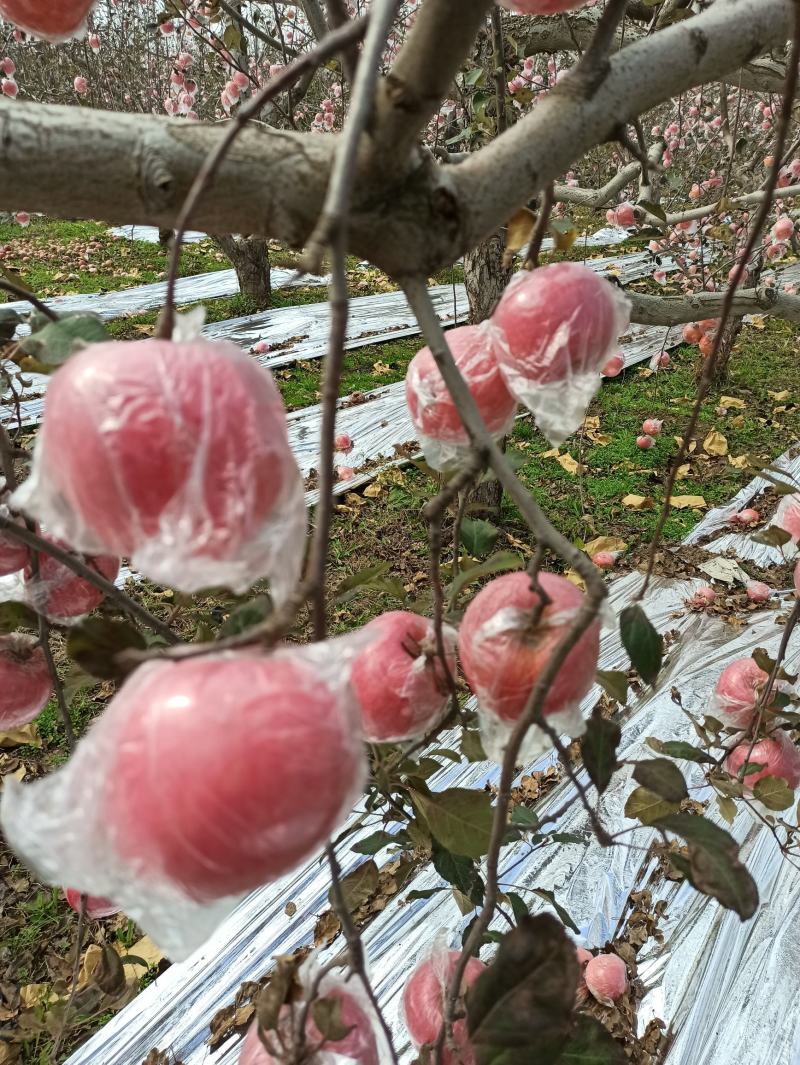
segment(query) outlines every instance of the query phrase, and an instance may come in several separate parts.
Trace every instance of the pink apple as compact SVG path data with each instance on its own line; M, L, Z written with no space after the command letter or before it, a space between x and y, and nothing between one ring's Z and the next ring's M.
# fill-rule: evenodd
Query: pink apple
M51 676L44 653L36 638L19 633L14 633L0 637L0 731L9 731L22 727L36 718L48 701L52 688Z
M649 435L639 435L636 440L636 445L641 449L647 450L653 447L656 441Z
M769 676L761 669L753 659L748 657L733 661L723 670L717 682L712 701L713 714L720 717L724 723L740 728L747 728L751 722L757 705Z
M0 0L0 16L25 32L52 40L60 40L76 36L84 25L87 15L94 5L95 0Z
M793 791L800 783L800 753L785 732L775 731L770 736L757 741L750 751L751 741L747 740L735 747L725 762L725 769L736 778L744 765L759 765L763 767L746 775L743 781L746 788L752 789L759 780L768 776L775 776L784 780Z
M625 994L628 987L626 963L620 957L614 954L600 954L591 958L586 967L584 974L584 979L588 990L596 1000L605 1005L610 1006Z
M104 593L94 585L71 570L53 557L42 552L39 556L39 566L38 575L34 576L31 564L27 565L24 572L24 580L27 592L35 609L55 621L70 621L89 613L98 607L104 598ZM117 577L120 559L108 556L85 557L86 564L100 575L111 581ZM53 538L53 543L62 548L66 548L67 544Z
M445 672L436 654L436 639L432 622L422 616L404 611L392 611L379 616L367 625L363 631L372 640L353 662L351 683L360 707L364 737L371 742L397 742L423 735L439 722L447 710L449 694ZM443 636L451 677L455 672L455 632L446 625Z
M746 593L749 600L756 603L761 603L766 602L771 598L772 592L771 588L763 582L757 581L749 581L746 586Z
M418 965L405 987L403 995L403 1010L407 1029L415 1046L419 1048L436 1042L443 1020L443 1005L449 984L455 972L460 953L456 951L440 951ZM465 1019L455 1021L453 1028L454 1042L460 1053L454 1054L446 1047L442 1058L444 1065L474 1065L475 1060L473 1051L469 1046ZM462 995L477 980L487 968L483 962L473 957L468 960L461 987Z
M643 433L653 437L660 435L663 424L663 420L655 419L646 419L642 425L642 429Z
M494 579L481 590L466 609L459 634L459 652L464 674L482 709L505 722L514 721L520 716L537 681L557 645L583 602L583 593L563 577L549 573L539 574L539 583L551 601L543 610L535 629L530 629L531 614L540 597L531 588L531 579L526 573L511 573ZM542 713L549 715L578 704L591 688L594 681L599 651L599 622L595 620L568 654L546 696Z

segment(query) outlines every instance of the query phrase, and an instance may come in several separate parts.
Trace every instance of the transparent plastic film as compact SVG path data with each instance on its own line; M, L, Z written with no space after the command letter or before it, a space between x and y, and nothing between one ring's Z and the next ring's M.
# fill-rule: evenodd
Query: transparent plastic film
M422 348L411 362L406 377L406 397L414 426L427 461L435 470L447 470L462 464L470 449L469 439L459 413L429 348ZM455 329L446 334L450 350L489 431L496 438L502 438L511 430L518 405L508 391L497 362L497 348L501 338L490 322L486 322L477 327L468 326Z
M81 741L67 765L29 786L9 780L3 790L0 817L7 843L47 882L112 899L176 961L198 946L249 891L289 873L318 850L337 829L363 789L364 757L349 678L358 641L351 637L299 648L281 649L267 656L252 651L147 663L132 675Z
M288 444L285 409L270 374L232 343L197 340L187 343L152 341L95 345L78 354L55 374L48 390L42 427L36 444L31 477L16 491L12 502L78 551L126 556L146 577L186 593L220 585L242 594L260 577L271 577L277 599L284 598L298 579L304 553L306 520L302 478Z
M538 427L552 444L558 446L580 426L589 403L599 388L603 369L619 347L619 337L628 329L631 306L621 290L586 267L576 263L560 263L517 274L508 286L491 320L501 336L495 352L509 391L531 412Z

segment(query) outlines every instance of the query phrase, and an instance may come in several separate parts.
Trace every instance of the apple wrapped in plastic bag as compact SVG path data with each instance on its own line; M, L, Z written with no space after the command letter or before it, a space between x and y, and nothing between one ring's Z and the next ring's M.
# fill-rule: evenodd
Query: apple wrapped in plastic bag
M501 342L497 347L497 359L509 390L516 399L530 410L538 427L553 445L559 445L579 427L589 403L599 388L603 371L617 351L619 337L628 329L631 304L619 288L581 264L564 262L518 273L510 282L491 319L501 336Z
M87 17L97 0L0 0L0 15L5 21L13 23L20 30L51 41L62 41L77 37L85 31Z
M443 1021L444 1005L450 984L459 962L460 951L449 950L438 937L432 951L419 962L405 987L402 1002L403 1020L414 1044L418 1048L435 1044ZM444 1048L442 1059L444 1065L475 1065L475 1054L469 1043L466 1020L462 1017L453 1024L453 1049ZM463 996L471 985L486 971L487 966L478 958L472 957L467 962L460 989L462 998L458 1013L463 1014Z
M501 763L506 745L542 672L583 605L585 595L565 578L555 574L540 573L537 581L549 600L536 618L533 608L541 606L539 594L532 589L530 575L516 571L490 581L468 605L459 632L459 654L464 674L477 699L483 745L488 756ZM586 731L579 704L594 685L599 653L600 619L595 619L569 652L551 684L541 710L550 727L575 737ZM521 747L521 758L527 760L553 747L550 738L539 726L531 726Z
M340 972L328 972L319 982L315 998L308 1011L305 1034L305 1048L318 1048L307 1060L309 1065L390 1065L392 1057L379 1021L359 979L353 974L347 980ZM238 1060L238 1065L280 1065L281 1059L270 1053L259 1033L257 1019L247 1031ZM283 1038L290 1045L291 1032L298 1026L306 1001L282 1008L279 1024ZM316 984L317 959L312 955L301 967L298 975L306 992ZM278 1033L267 1030L264 1034L272 1049L279 1050Z
M330 838L361 793L366 771L357 710L349 685L351 661L359 640L348 637L302 647L280 649L268 655L249 650L150 662L137 669L86 734L67 764L46 778L25 786L9 779L1 794L0 817L6 841L46 882L109 898L148 931L171 958L180 960L201 943L246 893L295 869Z
M306 514L303 481L288 442L285 406L269 372L231 342L152 340L95 344L76 354L54 374L46 396L43 421L35 449L31 477L13 494L13 505L44 524L52 534L80 552L128 557L134 569L155 581L187 593L221 585L243 594L258 578L270 577L278 600L289 594L299 575L305 547Z
M425 347L418 352L410 363L405 380L407 405L427 462L436 470L446 470L459 466L470 451L470 442L459 413L429 348ZM497 349L500 338L490 322L476 327L468 326L454 329L446 335L455 362L464 379L490 433L499 440L511 430L517 410L517 403L506 386L497 361Z

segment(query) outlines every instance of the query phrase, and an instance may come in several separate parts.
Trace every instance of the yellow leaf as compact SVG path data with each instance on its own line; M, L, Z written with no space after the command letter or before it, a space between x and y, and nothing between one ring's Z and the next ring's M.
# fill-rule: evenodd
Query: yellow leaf
M691 471L691 467L689 463L686 463L680 466L679 466L676 472L676 476L677 480L681 480L685 479L690 475Z
M670 498L671 506L677 509L686 509L690 508L697 509L708 507L704 497L695 495L687 495L685 496L674 496Z
M364 496L370 498L374 498L382 494L383 489L381 485L375 482L373 482L364 489Z
M610 443L612 438L607 434L591 431L586 435L590 440L598 446L606 446Z
M564 574L565 578L571 583L580 589L584 591L586 590L586 585L584 579L573 569L569 569Z
M587 431L598 429L600 425L600 420L599 416L586 416L582 424L582 428Z
M586 467L578 462L568 454L557 456L557 461L565 471L574 476L586 472Z
M746 409L746 403L742 399L735 397L722 395L720 398L720 405L727 408Z
M765 320L764 316L760 315L752 315L750 318L750 324L758 330L765 330Z
M12 748L17 746L26 745L37 747L42 747L42 741L39 735L37 726L34 722L18 729L14 729L0 733L0 748Z
M542 458L547 458L551 457L558 458L560 454L559 448L556 447L542 454Z
M19 991L20 1003L23 1008L28 1009L38 1005L47 1004L53 995L51 985L44 983L35 983L20 987Z
M123 964L126 980L138 980L151 969L158 965L165 955L148 936L144 936L131 947L126 949L122 944L114 944L115 948L123 957L128 955L141 959L142 965L138 961Z
M728 454L728 442L724 435L716 430L711 430L703 441L703 447L707 454L717 456L723 456Z
M697 447L697 442L693 440L689 443L687 451L690 455L695 452ZM683 438L679 436L675 436L674 439L680 448L683 443Z
M590 541L584 545L584 551L590 556L602 551L611 551L609 552L624 551L627 549L627 543L619 537L600 536Z
M749 458L747 454L744 454L740 456L734 457L729 454L728 457L728 463L736 469L746 469L749 464Z
M774 392L768 389L768 394L773 400L777 402L781 402L786 400L790 397L791 393L789 390L783 390L778 392Z
M622 500L622 504L631 509L637 510L650 509L653 505L653 499L650 497L644 497L633 494L628 494Z
M509 263L515 254L523 249L530 241L537 216L529 208L522 208L512 216L507 225L505 261Z
M555 249L562 252L567 252L571 250L577 238L578 234L577 228L573 227L567 230L562 230L551 227L551 231L554 242Z
M391 367L381 361L378 361L373 364L373 370L376 375L388 375L394 373Z

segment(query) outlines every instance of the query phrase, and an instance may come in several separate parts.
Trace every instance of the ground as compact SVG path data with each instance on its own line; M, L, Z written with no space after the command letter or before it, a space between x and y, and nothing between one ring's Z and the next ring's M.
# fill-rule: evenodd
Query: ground
M673 354L672 367L655 375L644 365L605 383L590 410L583 431L555 453L526 418L518 420L510 444L521 476L549 515L570 538L582 545L600 535L620 538L627 546L617 570L640 565L663 499L663 479L694 397L695 348L683 347ZM797 329L767 318L746 326L739 339L727 381L711 393L675 495L696 498L685 509L673 510L665 531L665 543L677 543L706 510L730 498L757 470L798 440L800 433L800 378ZM437 491L438 481L422 463L388 470L367 487L340 499L335 511L331 559L334 625L338 632L354 628L388 607L429 608L427 533L420 509ZM58 996L70 979L76 919L59 891L43 887L0 848L0 1035L14 1030L19 1043L0 1043L0 1065L46 1063L60 1020ZM0 224L0 268L43 295L119 289L164 278L165 258L160 247L115 240L101 224L35 221L28 231ZM27 736L0 736L0 772L30 779L58 765L67 757L56 707L49 705ZM150 610L171 621L187 636L215 631L247 597L200 596L190 604L147 582L140 588ZM401 379L419 341L412 339L364 347L347 354L343 393L368 390ZM280 369L275 376L289 410L319 402L321 361ZM113 692L112 683L96 684L74 672L67 678L75 731L82 733ZM127 919L120 917L90 924L89 942L139 957L150 948ZM530 552L530 538L513 505L504 499L494 550ZM181 266L184 275L228 266L211 244L188 245ZM166 964L152 953L142 966L128 965L126 986L113 1002L115 1009ZM352 261L349 272L354 295L387 290L392 284L375 270L366 271ZM108 999L91 1004L86 1021L72 1030L66 1046L74 1046L108 1018ZM128 339L150 333L156 312L111 323L112 333ZM209 303L209 320L221 320L250 312L246 300L234 298ZM635 445L644 418L664 418L664 429L654 448L644 452ZM275 293L276 306L326 299L325 289L298 289ZM452 519L444 525L445 579L452 573ZM367 566L386 568L343 592L341 585ZM274 264L294 265L292 253L275 248ZM780 571L768 578L778 582L786 577Z

